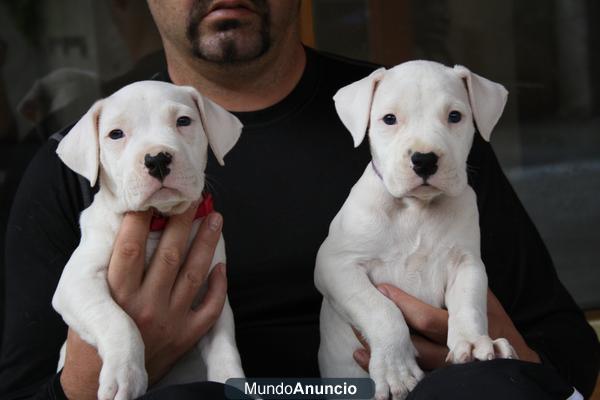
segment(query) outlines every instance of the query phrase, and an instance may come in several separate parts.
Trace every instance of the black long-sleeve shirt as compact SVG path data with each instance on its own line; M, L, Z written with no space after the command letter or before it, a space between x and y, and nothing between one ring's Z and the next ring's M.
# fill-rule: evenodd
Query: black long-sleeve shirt
M307 66L299 84L282 102L261 111L236 114L245 125L240 141L227 156L225 167L220 167L211 156L207 169L217 209L223 214L228 263L229 294L236 321L236 337L247 376L318 376L317 353L319 338L318 320L321 298L313 283L313 270L317 250L327 234L329 224L370 160L368 144L354 150L351 137L337 117L331 96L340 88L369 74L374 66L307 50ZM82 188L76 175L63 165L55 154L56 142L50 141L39 152L29 167L18 191L7 228L6 271L6 323L0 363L0 396L6 398L53 397L58 352L66 337L66 326L51 306L51 298L63 268L79 241L78 216L84 206ZM469 160L472 171L470 181L477 194L480 214L482 257L487 269L490 286L530 346L584 395L591 393L598 371L598 341L583 315L558 279L544 244L502 171L490 145L476 136Z

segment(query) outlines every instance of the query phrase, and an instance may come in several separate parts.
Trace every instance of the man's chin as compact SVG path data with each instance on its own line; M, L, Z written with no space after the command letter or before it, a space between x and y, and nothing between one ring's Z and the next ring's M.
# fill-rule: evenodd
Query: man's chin
M238 64L252 62L262 57L269 49L271 45L268 32L261 30L261 27L253 23L246 23L236 24L237 20L226 20L222 21L214 21L210 24L202 25L197 35L191 42L193 55L197 58L207 61L219 64ZM207 22L203 20L203 24Z
M268 52L271 45L270 28L270 16L269 7L266 0L240 1L218 4L211 3L207 1L196 1L186 28L186 36L191 46L192 53L197 59L223 65L232 64L245 64L256 60Z
M222 37L216 38L208 44L201 44L196 46L193 51L195 56L206 61L221 64L239 64L252 62L262 57L268 51L268 47L260 43L251 43L248 37L244 37L243 32L225 32Z

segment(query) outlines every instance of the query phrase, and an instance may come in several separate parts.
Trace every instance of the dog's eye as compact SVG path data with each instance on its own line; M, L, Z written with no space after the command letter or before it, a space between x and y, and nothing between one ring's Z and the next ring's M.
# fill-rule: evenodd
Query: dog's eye
M395 115L391 114L386 114L383 118L383 122L388 125L392 125L396 124L396 120L397 122Z
M448 121L451 123L459 123L462 117L461 113L458 111L451 111L448 116Z
M185 126L189 126L191 123L192 122L190 117L184 116L177 118L177 125L178 127Z
M122 138L125 136L123 131L119 129L114 129L109 133L109 137L114 140L117 140Z

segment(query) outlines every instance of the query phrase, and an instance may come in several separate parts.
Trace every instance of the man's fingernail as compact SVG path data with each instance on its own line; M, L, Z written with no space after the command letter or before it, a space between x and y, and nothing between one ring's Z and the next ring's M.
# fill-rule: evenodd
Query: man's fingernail
M221 216L217 213L210 213L208 217L208 224L210 229L214 231L218 231L221 225L222 220Z
M226 268L226 264L222 263L221 262L220 266L222 274L226 277L227 275Z
M378 289L384 296L389 297L389 293L385 287L378 287Z

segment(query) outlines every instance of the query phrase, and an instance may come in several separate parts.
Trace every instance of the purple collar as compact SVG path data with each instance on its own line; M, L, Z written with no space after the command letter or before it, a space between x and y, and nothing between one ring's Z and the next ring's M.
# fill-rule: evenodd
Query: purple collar
M372 160L371 163L371 165L376 175L383 181L383 178L381 174L376 166L374 162L374 160Z

